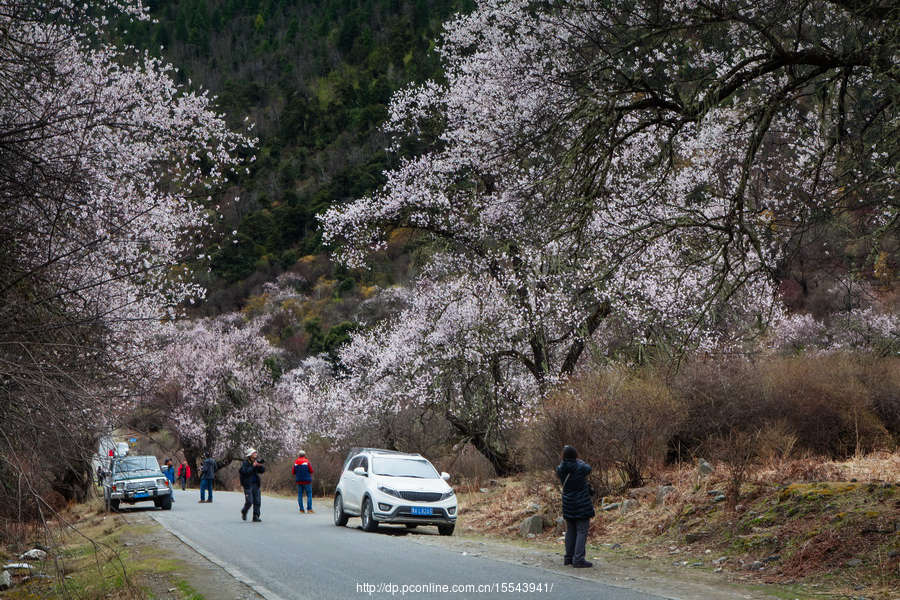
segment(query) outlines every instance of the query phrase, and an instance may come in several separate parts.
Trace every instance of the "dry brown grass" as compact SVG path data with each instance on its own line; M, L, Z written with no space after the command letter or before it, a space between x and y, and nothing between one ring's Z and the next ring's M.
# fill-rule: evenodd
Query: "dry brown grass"
M615 543L623 546L619 552L656 559L664 565L701 562L709 569L721 568L721 576L757 582L815 584L840 594L863 586L866 598L900 598L900 556L889 556L900 550L900 454L878 452L844 461L824 461L808 458L772 461L749 472L734 512L721 503L713 503L709 491L726 489L729 479L721 464L709 479L699 479L693 466L669 469L657 475L649 486L604 499L609 503L637 496L641 506L625 515L618 510L601 511L592 521L590 542L598 551ZM520 539L519 524L539 506L538 513L544 517L546 530L535 542L557 542L560 534L552 527L560 513L559 491L551 474L531 474L498 481L498 486L462 493L459 531L510 539ZM675 488L657 507L655 491L664 483ZM758 571L746 570L743 565L780 555ZM712 559L729 557L723 567L713 566ZM855 559L863 561L857 565L847 563Z

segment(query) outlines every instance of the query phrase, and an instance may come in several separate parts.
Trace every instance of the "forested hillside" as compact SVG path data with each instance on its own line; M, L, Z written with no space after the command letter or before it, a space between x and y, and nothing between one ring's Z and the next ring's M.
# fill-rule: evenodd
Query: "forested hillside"
M217 106L235 124L249 118L260 141L249 174L233 180L224 200L239 196L239 203L221 202L217 233L207 241L212 279L204 282L211 290L206 312L215 314L241 306L247 295L304 256L323 253L315 215L336 203L369 194L384 182L384 171L394 165L385 150L387 141L377 126L387 118L387 105L392 95L410 83L442 78L442 68L434 48L443 23L452 13L471 11L474 0L314 0L299 2L283 0L156 0L148 4L155 22L130 23L122 41L160 55L179 69L177 79L218 95ZM335 274L344 292L357 284L343 270ZM380 283L392 283L391 268L373 276Z

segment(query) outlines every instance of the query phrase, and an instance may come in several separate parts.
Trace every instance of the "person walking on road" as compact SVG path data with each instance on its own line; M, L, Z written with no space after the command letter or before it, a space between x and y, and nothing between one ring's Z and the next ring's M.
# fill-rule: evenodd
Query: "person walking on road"
M578 454L574 447L568 445L563 448L561 464L556 467L556 473L562 485L562 514L567 523L565 542L564 566L570 565L576 568L588 568L594 565L585 559L586 543L589 530L590 518L595 516L590 486L587 477L591 470L590 465L578 459Z
M300 450L291 471L295 477L295 481L298 487L298 500L299 508L301 513L314 513L312 506L312 493L311 489L312 477L314 471L309 461L305 456L305 451ZM304 512L303 501L304 492L306 493L307 499L307 507Z
M174 465L172 464L172 460L167 458L164 462L162 470L169 484L170 489L172 490L171 495L172 500L174 503L174 489L175 477L176 477Z
M240 481L245 493L245 505L241 511L242 519L246 521L248 512L252 505L253 511L252 522L261 522L260 516L261 502L260 483L261 485L260 475L265 472L264 460L258 459L257 452L254 448L249 448L245 453L246 458L239 469Z
M190 478L191 474L190 467L185 459L184 459L177 469L176 475L177 479L180 484L183 491L186 489L186 482Z
M206 457L202 464L200 471L201 480L200 481L200 498L199 503L209 502L210 504L213 500L213 482L216 470L216 462L212 457L211 453L207 452ZM208 490L208 499L206 499L206 493Z

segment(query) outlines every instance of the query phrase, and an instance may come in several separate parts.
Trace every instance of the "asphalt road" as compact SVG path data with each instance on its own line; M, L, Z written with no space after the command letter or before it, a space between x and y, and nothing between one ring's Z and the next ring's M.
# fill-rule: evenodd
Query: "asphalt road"
M270 600L395 598L477 600L522 598L572 600L651 600L659 597L580 578L576 569L567 574L462 553L423 542L425 536L438 536L436 527L421 527L412 531L400 526L381 526L377 533L366 533L359 529L359 519L351 518L347 527L333 526L331 504L314 503L315 514L300 514L296 500L262 497L262 523L241 520L242 493L216 491L213 503L198 504L199 491L178 489L172 511L148 511L151 516L186 543Z

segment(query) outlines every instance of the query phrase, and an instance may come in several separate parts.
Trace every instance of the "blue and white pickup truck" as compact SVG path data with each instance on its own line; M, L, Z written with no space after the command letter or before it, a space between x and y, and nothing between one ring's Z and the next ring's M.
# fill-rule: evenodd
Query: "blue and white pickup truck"
M153 456L126 456L113 458L110 462L108 473L103 479L104 497L105 506L108 511L117 511L122 503L133 504L151 500L159 509L170 510L172 506L172 490L167 479L160 469L157 459Z

